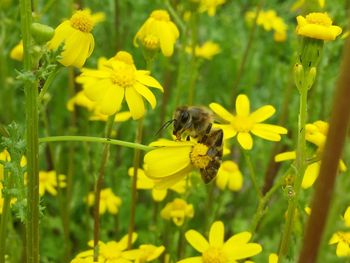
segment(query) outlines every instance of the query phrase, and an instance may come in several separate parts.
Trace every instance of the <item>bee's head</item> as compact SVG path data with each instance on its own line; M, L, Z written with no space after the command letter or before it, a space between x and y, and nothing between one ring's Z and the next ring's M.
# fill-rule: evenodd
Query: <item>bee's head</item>
M174 116L173 135L176 136L177 139L181 139L181 134L187 129L191 126L191 119L192 119L189 111L187 107L179 107L175 112Z

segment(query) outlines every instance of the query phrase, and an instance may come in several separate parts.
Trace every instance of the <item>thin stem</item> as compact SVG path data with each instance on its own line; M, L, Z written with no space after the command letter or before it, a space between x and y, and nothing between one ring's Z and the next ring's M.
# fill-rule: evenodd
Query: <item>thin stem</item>
M39 172L38 161L39 157L38 144L38 111L37 100L38 98L37 81L32 81L26 79L24 88L25 92L26 116L26 144L27 150L26 154L27 158L27 167L28 181L27 202L26 235L27 241L27 263L39 263L39 181ZM32 71L34 67L30 53L31 37L31 32L30 28L32 19L32 9L31 0L20 0L21 28L23 41L24 55L23 63L25 72Z
M256 30L257 26L257 20L263 5L264 1L265 0L260 0L257 7L256 13L250 33L247 45L246 46L243 55L239 68L236 74L236 77L233 83L232 88L232 100L233 102L236 95L237 89L240 83L241 77L242 77L245 66L248 59L249 53L252 49L251 47L254 40Z
M184 247L184 224L178 228L178 235L179 233L178 241L177 254L177 258L179 261L182 257L183 259Z
M52 72L51 73L45 82L44 86L43 87L40 92L38 99L38 101L40 104L43 99L48 90L48 89L51 85L56 76L59 71L60 68L57 68Z
M139 143L135 143L118 140L107 138L96 137L86 136L52 136L50 137L44 137L39 139L40 144L41 143L48 142L56 142L71 141L90 142L103 143L108 144L117 145L130 148L138 149L144 151L149 151L153 149L154 149L154 147L143 145Z
M169 1L170 0L165 0L165 4L168 9L168 10L173 18L174 18L175 21L180 28L181 31L184 32L186 27L184 23L178 15L177 13L172 6Z
M304 240L298 263L302 263L317 262L317 256L323 233L326 223L334 188L341 153L344 147L346 136L346 132L350 119L350 109L348 99L350 96L350 75L348 71L350 64L350 41L348 38L344 50L343 59L337 89L333 101L333 108L330 121L329 129L321 162L320 170L311 207L311 214L306 229Z
M246 163L248 164L249 174L251 180L255 190L257 194L259 199L263 198L262 197L262 194L258 185L257 181L256 176L253 165L252 164L250 156L247 151L243 151L244 153Z
M10 212L10 206L11 198L10 194L7 193L4 197L3 199L3 203L1 219L0 228L0 263L5 263L6 245L6 236L7 238L6 229L8 224L8 220ZM8 179L9 173L6 171L4 171L4 181L8 181L7 189L11 189L12 187L12 181L11 177L9 178ZM5 185L4 188L6 187Z
M133 169L132 188L131 205L130 218L128 234L128 249L130 249L132 245L132 238L135 226L135 215L136 211L137 193L137 178L140 161L141 152L140 149L135 148L134 155ZM136 144L140 144L142 140L143 128L143 118L141 118L138 122L138 127L135 142Z
M304 86L300 91L300 97L299 116L298 129L297 154L295 163L297 172L296 175L294 187L294 195L289 201L287 213L287 218L284 231L282 236L282 240L279 252L279 263L288 251L289 243L292 232L293 231L295 215L297 207L299 194L301 187L302 179L305 171L306 163L306 148L305 133L305 129L307 114L307 100L308 88Z
M197 78L198 72L197 60L195 52L198 40L198 14L194 13L191 18L191 47L192 55L191 53L190 72L189 90L188 99L188 105L192 105L195 92L195 83Z
M93 256L94 262L98 262L99 250L98 244L99 240L100 226L100 198L101 192L103 185L105 170L109 154L109 152L110 144L105 144L103 150L98 176L95 189L94 202L94 252ZM106 126L106 131L105 133L106 137L110 137L112 130L114 122L115 116L117 114L112 114L114 115L109 116Z

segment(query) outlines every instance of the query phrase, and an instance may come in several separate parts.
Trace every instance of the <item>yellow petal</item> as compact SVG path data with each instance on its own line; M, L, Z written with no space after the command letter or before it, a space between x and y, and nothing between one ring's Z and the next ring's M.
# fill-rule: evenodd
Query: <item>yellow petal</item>
M153 110L155 108L156 104L156 99L153 93L145 86L139 83L135 83L134 87L136 91L144 97L150 104Z
M296 159L296 152L294 151L288 151L290 152L286 152L278 154L275 157L275 162L279 162L288 160L292 160Z
M222 129L224 134L224 139L228 139L233 137L236 136L237 132L231 124L215 124L214 122L213 128Z
M274 133L283 134L287 134L288 130L285 128L281 126L269 124L261 123L257 123L259 124L255 124L253 129L256 130L269 132Z
M271 253L269 256L269 263L278 263L278 255L274 253Z
M274 107L270 105L266 105L262 107L253 112L250 116L250 117L253 121L257 123L262 122L271 117L275 112L276 111Z
M266 140L273 141L279 141L281 140L281 136L279 134L264 130L256 129L254 128L251 130L252 134L253 134Z
M334 233L336 234L333 234L329 242L329 244L334 244L339 242L340 241L340 237L339 237L338 233Z
M214 113L224 120L228 122L231 122L233 118L233 115L229 112L223 107L220 104L216 103L210 103L209 106Z
M152 189L152 197L154 201L159 202L163 201L165 198L167 194L167 190L165 189Z
M162 52L164 56L168 57L172 55L174 50L174 39L172 33L164 22L159 22L158 32L159 32L160 43L160 47Z
M347 206L346 212L345 210L344 217L345 225L348 227L350 227L350 205L348 208Z
M104 96L103 99L98 102L98 108L101 113L107 115L111 115L115 113L120 109L124 96L124 89L117 87L111 85L110 87L106 86L107 91L106 91Z
M242 245L233 247L230 249L230 253L229 258L232 259L237 260L246 258L251 257L258 254L262 251L262 246L256 243L250 243Z
M210 229L209 236L209 242L210 246L212 246L219 247L223 245L224 237L224 225L221 221L217 221L213 223Z
M189 244L196 250L201 253L202 253L209 248L209 244L207 240L198 232L194 230L190 230L185 233L185 237Z
M166 177L162 178L158 180L155 180L155 189L161 190L165 190L166 189L171 188L175 185L181 181L185 179L185 178L192 170L193 169L192 166L188 166L183 169L178 171L178 172Z
M226 241L224 245L224 249L227 250L228 250L233 247L248 243L251 238L252 234L249 232L242 232L233 236Z
M350 249L349 244L346 243L342 241L340 241L337 246L336 253L337 256L340 257L345 257L350 256Z
M240 171L237 171L233 173L232 174L230 178L229 176L229 180L228 187L231 191L238 191L242 189L243 183L243 177Z
M239 143L242 147L243 149L248 150L252 149L253 145L253 141L251 135L248 133L239 132L237 136L237 139Z
M178 263L203 263L202 257L190 257L179 261L176 262Z
M125 93L126 100L131 114L133 119L135 120L139 119L144 116L145 112L145 108L143 100L140 94L136 92L136 91L134 88L130 87L128 88L126 88Z
M149 75L149 73L150 72L146 71L137 70L136 73L136 77L137 81L138 81L142 84L146 86L153 87L158 89L162 91L163 93L163 88L159 82L154 78L144 73L147 72Z
M238 116L248 116L250 113L250 104L249 100L247 96L243 94L242 94L238 96L236 100L236 112Z
M320 161L318 162L313 163L309 165L308 165L305 171L302 183L302 188L306 189L311 187L314 183L318 176L320 168Z

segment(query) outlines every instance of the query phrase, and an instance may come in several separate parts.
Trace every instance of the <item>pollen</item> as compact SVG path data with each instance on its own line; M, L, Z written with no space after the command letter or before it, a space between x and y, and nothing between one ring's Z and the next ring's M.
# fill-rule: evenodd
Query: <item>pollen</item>
M162 21L170 21L170 17L168 13L169 12L167 12L163 10L156 10L152 12L151 17L157 20Z
M232 122L232 126L233 125L235 130L239 132L248 132L253 129L254 123L250 118L243 116L235 116L235 120L236 121Z
M202 144L199 143L194 146L190 154L190 158L191 162L195 167L199 168L203 168L207 167L209 163L212 159L211 157L207 155L208 148L206 145Z
M144 37L142 41L143 45L148 49L153 50L159 48L159 38L155 37L157 36L152 35L148 35Z
M228 260L226 256L223 252L222 249L215 247L210 247L210 248L203 252L202 257L203 263L223 263L228 262Z
M310 13L305 17L307 22L311 24L316 24L324 26L328 26L327 27L332 25L332 21L328 15L326 14L328 13Z
M94 25L93 19L88 10L79 10L72 16L70 20L71 26L78 30L83 32L88 33L93 29Z
M113 75L111 76L112 82L120 87L125 88L132 87L134 84L136 80L135 77L135 68L131 65L119 61L116 63L120 64L118 63L122 64L118 69L113 71Z

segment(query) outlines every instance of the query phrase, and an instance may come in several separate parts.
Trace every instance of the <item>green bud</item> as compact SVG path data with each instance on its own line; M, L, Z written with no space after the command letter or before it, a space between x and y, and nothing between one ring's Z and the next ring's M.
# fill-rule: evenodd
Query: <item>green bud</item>
M312 67L317 67L318 64L320 60L324 42L323 40L314 39L305 37L303 40L301 50L299 57L299 61L303 66L305 70Z
M32 23L31 26L31 31L33 38L36 42L37 43L41 45L44 44L50 40L51 40L54 35L55 30L51 27L43 24L37 23Z
M316 67L313 67L307 72L306 77L305 79L307 88L310 89L315 81L317 72Z
M301 88L302 89L305 79L304 69L302 64L298 63L296 63L294 67L294 76L295 84L300 92Z

